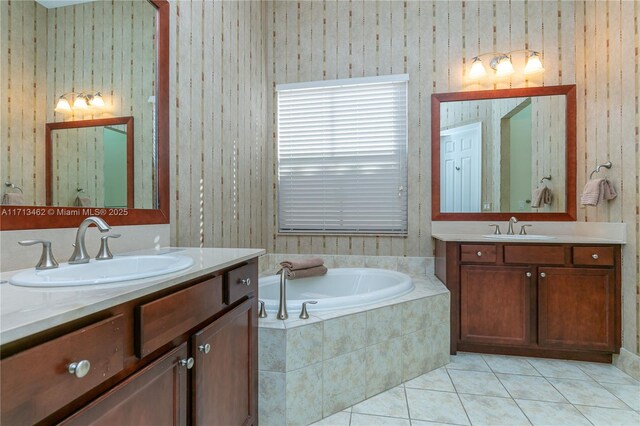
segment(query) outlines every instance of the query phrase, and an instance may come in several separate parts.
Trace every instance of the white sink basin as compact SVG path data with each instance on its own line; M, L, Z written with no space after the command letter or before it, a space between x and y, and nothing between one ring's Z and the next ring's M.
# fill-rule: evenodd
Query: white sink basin
M557 238L553 236L541 235L503 235L490 234L488 235L483 235L484 239L485 238L500 240L513 240L517 241L532 240L552 240Z
M193 258L177 255L142 255L138 256L117 256L112 259L100 261L92 260L88 263L71 265L67 263L61 264L58 268L40 271L33 269L23 271L10 278L10 283L18 286L35 287L48 287L77 286L110 283L152 277L172 273L192 266L194 262Z

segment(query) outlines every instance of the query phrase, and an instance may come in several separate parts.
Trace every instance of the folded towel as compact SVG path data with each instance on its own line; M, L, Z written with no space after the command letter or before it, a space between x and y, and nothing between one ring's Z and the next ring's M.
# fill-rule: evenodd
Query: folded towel
M616 198L617 194L611 182L604 178L599 179L589 180L586 184L581 197L581 204L587 206L596 206L601 202L606 200L607 201Z
M328 270L325 266L316 266L310 268L293 270L287 275L288 279L295 279L311 277L317 276L321 276L326 274Z
M5 193L3 196L2 200L2 204L5 205L24 205L24 197L22 193Z
M324 264L324 260L318 257L314 257L316 258L311 258L291 260L286 260L281 262L280 264L282 268L286 268L292 271L311 268L321 266Z
M77 196L75 202L75 206L84 207L90 207L92 203L91 199L87 197L83 197Z
M538 208L543 207L543 203L544 204L550 205L552 201L552 196L551 191L546 185L542 188L538 188L533 192L531 207L534 208Z

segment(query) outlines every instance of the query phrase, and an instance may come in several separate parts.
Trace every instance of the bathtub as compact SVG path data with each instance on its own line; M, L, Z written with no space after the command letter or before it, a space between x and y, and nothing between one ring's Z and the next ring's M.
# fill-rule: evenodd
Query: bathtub
M288 280L286 286L287 302L287 309L290 315L298 315L303 301L316 300L318 304L308 305L309 313L365 306L403 295L412 291L414 287L411 277L405 274L391 270L368 268L338 268L329 270L325 276ZM259 299L264 301L266 309L273 312L278 311L280 275L274 275L259 278Z

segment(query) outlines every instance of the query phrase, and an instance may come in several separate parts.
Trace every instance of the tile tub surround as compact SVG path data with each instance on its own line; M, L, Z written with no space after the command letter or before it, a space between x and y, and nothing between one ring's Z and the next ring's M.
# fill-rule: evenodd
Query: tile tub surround
M449 292L434 275L412 276L416 288L412 292L394 299L363 307L348 310L313 313L313 306L309 306L309 320L299 320L297 312L290 312L290 319L284 321L276 320L272 312L268 318L259 320L259 421L261 425L309 424L439 367L449 362L448 344L449 340ZM349 266L360 266L355 261L366 261L349 255ZM428 262L424 258L415 265L422 270ZM387 258L383 262L398 264L398 258Z

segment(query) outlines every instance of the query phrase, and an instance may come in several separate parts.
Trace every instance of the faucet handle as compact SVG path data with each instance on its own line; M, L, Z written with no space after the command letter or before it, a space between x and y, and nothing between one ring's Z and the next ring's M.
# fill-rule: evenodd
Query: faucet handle
M497 235L501 235L501 230L500 232L499 224L490 224L488 226L492 227L491 226L495 227L494 234Z
M105 236L101 237L101 244L98 255L96 256L96 260L105 260L112 259L113 255L110 251L108 245L108 238L117 238L121 237L121 234L110 234Z
M315 301L306 301L302 303L302 309L299 318L302 319L307 319L310 317L309 316L306 305L309 304L316 304L319 302Z
M533 226L530 224L529 224L523 224L521 227L519 234L522 235L527 235L526 229L524 228L529 227Z
M18 243L23 246L29 246L37 244L42 244L43 248L41 256L35 268L38 270L43 270L57 268L58 264L53 255L51 247L51 242L44 240L23 240Z
M259 310L258 317L261 318L266 318L267 316L266 310L265 307L265 302L261 300L258 300L259 306Z

